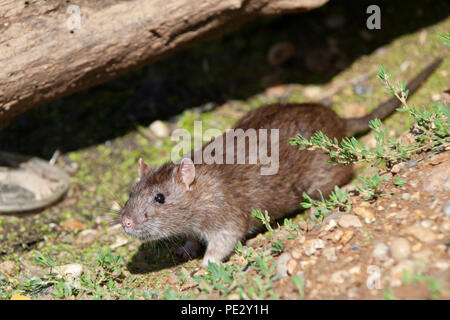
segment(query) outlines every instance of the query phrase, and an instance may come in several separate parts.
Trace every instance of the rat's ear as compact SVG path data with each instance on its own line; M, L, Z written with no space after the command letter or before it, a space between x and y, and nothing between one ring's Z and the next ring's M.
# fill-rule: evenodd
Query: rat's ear
M186 187L187 190L191 190L190 187L195 178L195 168L194 164L191 159L187 158L183 158L180 163L179 165L178 176L181 181Z
M141 157L140 159L139 157L138 164L138 170L139 178L141 178L151 171L151 168L145 164Z

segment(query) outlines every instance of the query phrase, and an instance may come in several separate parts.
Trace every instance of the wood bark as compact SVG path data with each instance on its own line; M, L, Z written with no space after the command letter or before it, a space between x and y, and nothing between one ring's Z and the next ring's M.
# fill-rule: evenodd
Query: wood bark
M110 80L128 71L147 65L194 43L217 36L229 29L258 17L291 13L313 9L325 4L328 0L97 0L62 1L58 0L0 0L0 127L4 126L15 116L39 104L68 95Z

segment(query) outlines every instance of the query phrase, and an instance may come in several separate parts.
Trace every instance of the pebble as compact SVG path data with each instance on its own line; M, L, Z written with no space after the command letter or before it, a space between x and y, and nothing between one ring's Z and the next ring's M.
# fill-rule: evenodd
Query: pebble
M282 253L277 260L276 272L282 277L284 277L288 276L288 269L287 265L288 263L292 258L291 254L287 252L283 253Z
M361 227L363 226L361 222L357 216L351 214L347 214L342 216L341 216L339 220L339 225L344 228L353 227Z
M82 244L86 244L94 241L98 234L98 231L93 229L87 229L82 231L78 234L78 235L75 241L77 243Z
M358 83L353 86L353 90L356 95L361 96L369 94L373 93L372 92L372 88L369 86L365 85L361 83Z
M450 232L450 222L448 221L443 221L445 222L441 223L440 227L440 231L443 233L445 233Z
M80 277L83 272L83 265L75 263L73 264L69 264L61 266L54 267L53 270L60 276L67 276L72 279L76 279Z
M314 265L315 263L316 265L317 260L316 258L312 258L308 260L304 260L300 261L300 267L304 270Z
M332 219L321 229L324 231L328 231L326 232L333 230L337 225L336 221L333 219Z
M450 217L450 201L447 201L443 206L443 213L446 215L444 216Z
M121 236L117 236L116 239L116 241L109 247L113 250L122 246L128 243L129 241L129 239Z
M325 248L322 253L326 258L328 261L332 262L337 261L336 250L334 247L327 247L329 248Z
M409 200L410 198L410 194L408 193L403 193L402 195L402 199L405 200Z
M407 168L411 168L417 166L418 164L419 163L415 160L412 159L408 161L407 164Z
M392 257L396 260L399 261L406 259L409 255L411 251L411 248L409 242L404 238L403 238L397 237L399 238L394 238L391 242L390 249Z
M327 239L332 240L334 242L338 242L342 237L344 233L342 230L337 230L327 236Z
M298 264L296 260L294 259L290 259L287 264L286 267L288 276L289 275L295 274L294 273L294 272Z
M340 243L343 245L344 245L349 242L352 238L354 234L354 232L352 231L346 231L342 237L339 242Z
M306 86L303 91L303 95L305 98L312 99L316 99L321 95L321 91L320 87L314 86Z
M384 261L388 259L388 255L389 249L384 243L377 243L375 244L374 245L374 249L372 253L372 257L380 261Z
M315 253L317 249L321 249L325 247L326 243L327 242L321 239L309 239L311 240L307 240L304 245L304 251L305 255L310 256Z
M440 270L441 271L446 271L449 267L449 263L447 261L441 260L442 261L438 261L434 263L434 266Z
M157 120L155 121L149 125L149 129L159 138L167 138L169 135L169 130L166 124L163 122L159 120Z
M413 236L419 240L425 242L431 242L436 240L437 239L437 235L432 231L422 226L415 225L408 227L406 230L407 233Z
M361 207L356 207L354 210L355 214L365 219L365 222L368 223L372 222L375 220L375 216L373 211L372 209L360 206Z
M403 169L405 167L405 163L403 162L401 163L399 163L393 166L390 171L395 174L400 172L402 168Z
M3 273L9 276L13 276L15 273L16 265L14 261L7 261L9 260L2 262L0 265L0 273Z

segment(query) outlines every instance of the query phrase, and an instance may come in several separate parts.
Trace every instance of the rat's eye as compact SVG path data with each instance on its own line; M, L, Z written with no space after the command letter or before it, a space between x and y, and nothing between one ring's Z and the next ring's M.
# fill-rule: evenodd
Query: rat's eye
M162 204L165 202L165 197L162 193L158 193L155 197L154 199L156 199L154 200Z

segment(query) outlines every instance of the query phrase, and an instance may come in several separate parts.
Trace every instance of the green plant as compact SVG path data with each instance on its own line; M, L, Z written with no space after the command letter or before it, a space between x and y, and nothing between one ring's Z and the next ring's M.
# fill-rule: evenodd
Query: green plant
M352 203L349 199L349 195L348 190L342 191L339 187L335 186L334 191L331 192L329 199L325 199L319 189L321 200L315 200L310 197L307 193L303 192L303 197L305 201L301 202L301 206L306 209L314 207L316 211L315 215L318 220L322 220L332 209L344 210L348 213L351 209L351 205Z
M358 185L354 187L358 190L365 200L369 200L374 199L382 195L379 189L380 184L381 186L382 179L379 175L377 172L375 175L367 177L360 177L359 180L361 181L361 185Z
M291 145L297 146L301 150L323 150L330 158L329 162L337 164L348 164L364 162L377 166L383 164L389 167L398 162L409 160L416 153L430 150L434 152L440 151L449 145L450 140L449 133L449 108L444 106L441 102L432 103L430 112L424 106L420 109L408 106L407 101L408 91L404 82L399 82L395 86L391 81L391 76L382 65L378 70L378 78L382 80L388 92L398 99L401 103L401 107L396 110L400 112L407 112L409 116L413 118L415 122L415 126L410 130L416 141L407 145L392 137L388 137L387 130L383 128L380 120L376 119L369 121L369 127L375 138L376 144L374 148L368 149L364 142L359 142L355 137L345 138L340 142L335 138L331 139L320 131L316 132L309 140L300 135L290 140Z
M299 274L300 275L293 275L292 277L292 281L293 283L296 287L299 292L299 299L303 299L304 293L304 280L303 275Z

